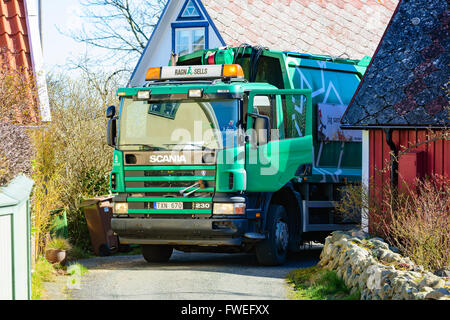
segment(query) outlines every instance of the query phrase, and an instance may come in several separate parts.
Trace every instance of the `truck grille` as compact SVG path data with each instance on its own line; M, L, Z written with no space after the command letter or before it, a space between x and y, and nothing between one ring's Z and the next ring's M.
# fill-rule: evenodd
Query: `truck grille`
M174 166L167 170L167 166L163 167L153 166L136 168L132 166L125 167L125 185L128 196L127 200L129 204L129 213L134 215L145 215L151 217L166 217L172 215L182 216L189 215L196 217L209 217L212 213L212 197L214 193L216 181L215 180L216 170L215 166L206 165L204 166L192 166L192 169L187 166ZM158 209L157 203L169 203L167 202L178 203L179 209ZM193 186L201 180L203 184L203 189L195 190L200 186ZM179 191L185 190L184 194L196 191L186 197Z

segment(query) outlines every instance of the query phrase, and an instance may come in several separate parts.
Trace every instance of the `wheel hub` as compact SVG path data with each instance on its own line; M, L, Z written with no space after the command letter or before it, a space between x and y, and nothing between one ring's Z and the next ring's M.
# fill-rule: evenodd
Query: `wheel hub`
M289 239L288 230L288 224L281 220L277 222L276 227L275 238L278 250L281 252L285 251L287 248Z

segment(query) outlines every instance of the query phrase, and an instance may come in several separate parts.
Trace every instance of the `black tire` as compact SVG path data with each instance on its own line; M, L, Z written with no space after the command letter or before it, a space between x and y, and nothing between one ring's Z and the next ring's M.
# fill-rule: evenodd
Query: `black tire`
M99 251L99 256L104 257L110 256L111 254L111 249L108 244L102 244L101 246L100 244Z
M156 245L142 245L142 254L145 260L150 263L157 263L168 262L173 252L173 247L168 246Z
M258 262L263 265L270 266L275 266L284 264L287 256L289 239L289 230L287 214L283 206L279 205L270 205L267 219L267 239L264 240L256 245L256 254Z

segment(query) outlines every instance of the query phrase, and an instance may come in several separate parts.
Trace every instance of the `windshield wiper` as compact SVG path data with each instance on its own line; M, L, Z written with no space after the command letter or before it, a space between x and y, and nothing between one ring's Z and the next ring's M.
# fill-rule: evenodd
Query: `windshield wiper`
M122 147L130 147L135 146L140 147L141 150L139 151L169 151L168 149L144 144L126 144L124 145L120 145L119 148Z

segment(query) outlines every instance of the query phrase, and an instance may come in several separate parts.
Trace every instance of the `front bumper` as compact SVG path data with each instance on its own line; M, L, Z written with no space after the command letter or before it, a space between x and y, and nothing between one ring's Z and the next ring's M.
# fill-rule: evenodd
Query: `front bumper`
M119 235L121 243L128 244L180 245L199 246L240 246L242 243L242 237L248 230L249 224L247 219L200 219L196 220L186 219L171 219L119 218L112 218L112 229Z

